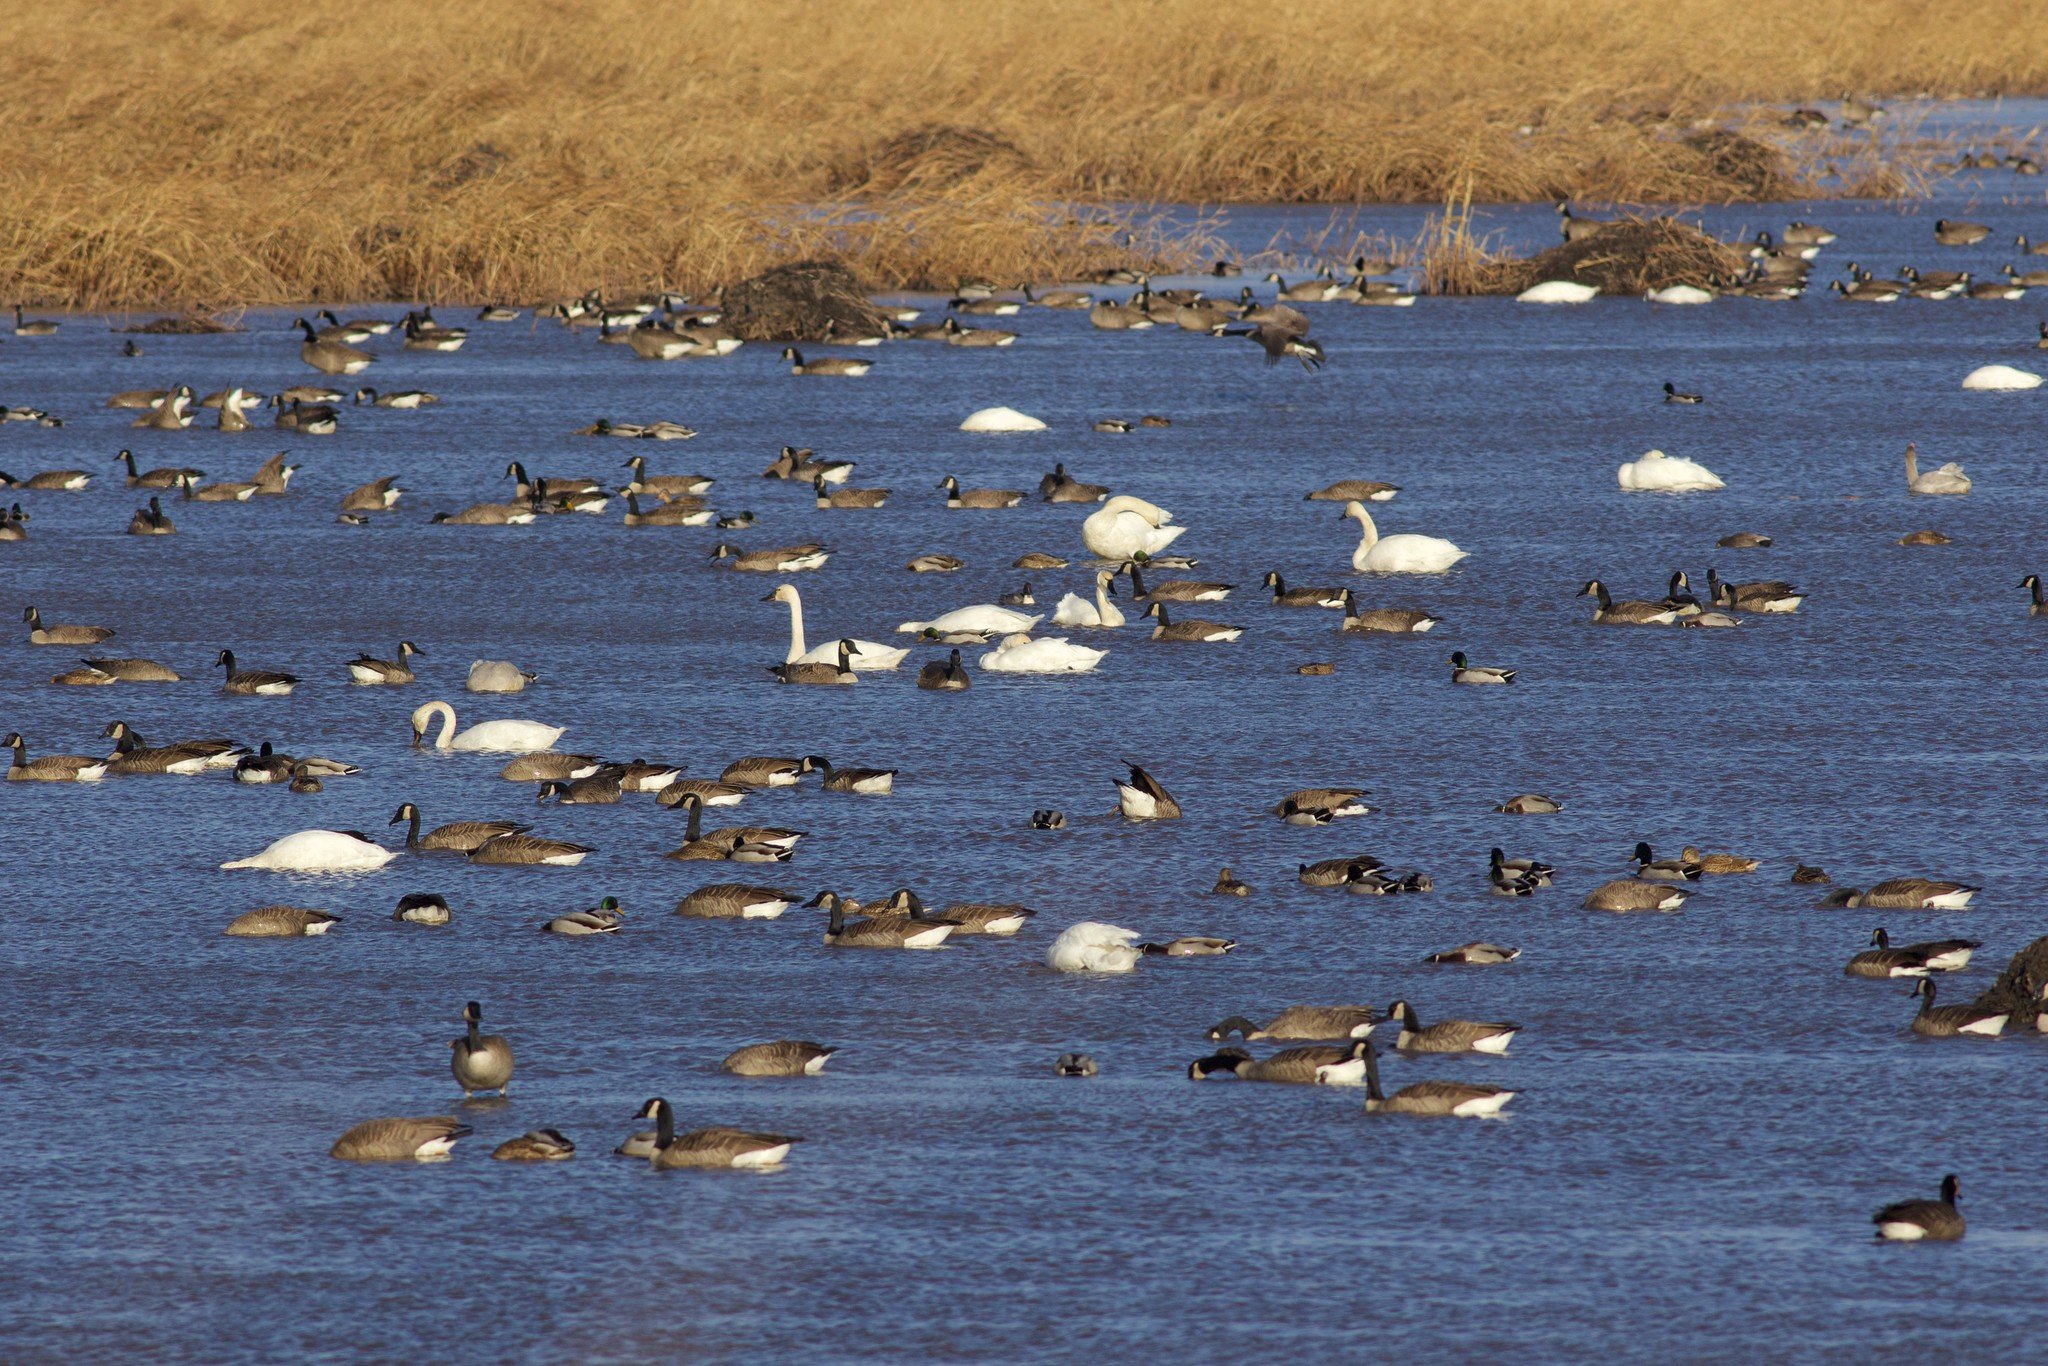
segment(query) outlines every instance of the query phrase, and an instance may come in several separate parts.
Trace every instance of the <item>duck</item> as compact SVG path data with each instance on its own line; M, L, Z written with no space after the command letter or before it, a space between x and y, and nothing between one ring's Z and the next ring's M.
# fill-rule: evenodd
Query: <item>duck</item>
M1364 1050L1370 1045L1362 1038L1345 1047L1330 1045L1305 1045L1281 1050L1264 1059L1256 1059L1243 1048L1227 1047L1189 1064L1188 1074L1191 1079L1204 1080L1217 1075L1230 1075L1248 1081L1288 1084L1361 1086L1364 1082Z
M1347 587L1339 592L1345 614L1339 625L1340 632L1369 633L1425 633L1438 624L1438 619L1419 609L1361 609L1352 590Z
M445 898L436 893L409 893L400 897L391 917L392 921L430 926L444 926L452 921L452 912Z
M713 548L710 558L713 562L730 560L732 570L743 572L789 573L816 570L825 564L831 553L823 544L811 543L779 548L743 551L722 542Z
M1725 487L1725 482L1705 467L1689 459L1668 456L1660 450L1653 449L1634 461L1621 465L1618 470L1619 486L1626 491L1653 491L1674 493L1718 490Z
M829 918L823 941L827 946L884 949L928 950L940 948L954 931L955 926L948 921L919 919L907 914L888 913L850 921L846 917L846 906L835 897L830 903Z
M1047 964L1055 971L1070 973L1126 974L1134 971L1142 956L1135 944L1139 937L1138 932L1102 922L1079 922L1065 929L1048 949Z
M395 661L372 657L366 652L360 652L347 664L353 683L364 686L399 686L418 681L408 662L414 656L424 657L422 652L411 641L399 641Z
M1682 887L1663 883L1645 881L1632 877L1609 881L1594 889L1583 901L1584 909L1614 912L1654 911L1678 911L1692 892Z
M1100 559L1116 563L1130 562L1138 555L1156 556L1180 537L1188 528L1170 525L1173 515L1161 507L1130 495L1118 495L1111 498L1082 522L1081 538L1085 547Z
M684 896L676 905L675 914L691 918L724 919L776 919L801 899L798 894L774 888L740 883L714 883L699 888Z
M1126 618L1111 600L1116 596L1114 586L1115 572L1107 570L1098 570L1095 576L1096 590L1095 601L1091 603L1073 593L1065 594L1055 607L1051 620L1054 625L1103 629L1116 629L1126 625Z
M495 836L477 845L466 855L471 863L488 866L545 866L572 867L578 865L595 849L578 843L544 838L520 831Z
M1075 1052L1060 1054L1055 1063L1055 1075L1063 1077L1088 1078L1098 1075L1099 1071L1098 1065L1091 1055Z
M1176 622L1169 619L1166 601L1154 600L1145 610L1144 615L1153 618L1156 623L1150 636L1154 640L1206 643L1226 643L1236 641L1244 632L1244 628L1205 620L1187 620Z
M1657 860L1650 845L1639 841L1635 846L1631 856L1638 867L1635 876L1643 880L1669 882L1695 882L1702 876L1703 868L1699 863L1685 860Z
M1957 463L1949 462L1936 469L1922 473L1918 468L1916 443L1908 442L1905 454L1906 479L1909 493L1930 496L1968 494L1973 483Z
M1518 673L1516 669L1471 665L1462 651L1451 655L1452 681L1457 684L1478 685L1499 685L1512 684Z
M1681 858L1685 864L1698 866L1703 873L1710 875L1723 875L1744 874L1756 871L1760 865L1759 860L1749 857L1723 853L1702 852L1696 846L1686 845L1681 849Z
M1929 973L1961 971L1967 967L1975 950L1982 946L1980 941L1946 940L1893 946L1884 927L1873 929L1870 941L1872 947L1853 956L1844 968L1847 975L1871 978L1924 977Z
M1722 537L1715 543L1719 548L1768 548L1774 543L1770 536L1752 532L1737 532Z
M656 1097L647 1101L635 1118L653 1119L657 1124L649 1162L656 1171L699 1168L771 1169L780 1166L799 1137L721 1127L706 1128L677 1134L669 1101Z
M1551 882L1551 871L1548 865L1538 864L1530 860L1516 860L1515 864L1527 867L1512 866L1504 857L1502 850L1496 847L1491 850L1488 877L1494 894L1512 897L1525 897Z
M792 662L769 666L769 671L780 684L839 686L853 685L857 680L850 661L856 644L849 638L836 642L834 662Z
M1217 880L1210 892L1214 895L1225 895L1241 897L1249 896L1254 889L1248 884L1236 877L1228 866L1220 870Z
M13 753L5 777L11 781L65 782L92 782L101 780L108 771L109 760L86 756L55 754L42 755L32 761L27 758L25 739L17 732L8 732L3 744Z
M1998 1037L2010 1019L2010 1011L1984 1007L1975 1004L1936 1006L1937 987L1935 981L1922 976L1911 993L1921 999L1921 1005L1911 1024L1912 1032L1930 1037L1953 1037L1957 1036Z
M966 562L952 555L937 553L930 553L917 556L906 564L906 569L913 573L947 573L956 572L966 567Z
M1941 1178L1938 1199L1914 1199L1888 1204L1870 1217L1876 1229L1876 1238L1881 1241L1954 1241L1963 1238L1967 1225L1957 1206L1959 1184L1957 1176L1952 1173Z
M626 916L615 897L604 896L597 907L590 910L568 912L547 920L541 927L543 932L566 937L586 937L618 933Z
M1375 1048L1369 1039L1362 1044L1367 1099L1365 1105L1367 1113L1376 1113L1483 1118L1497 1116L1517 1093L1511 1090L1487 1084L1427 1080L1413 1083L1388 1096L1382 1091Z
M476 1091L496 1091L501 1098L509 1097L509 1081L514 1069L514 1057L509 1041L502 1035L481 1033L482 1010L479 1003L473 1000L465 1004L462 1014L466 1034L450 1042L452 1072L463 1092L465 1100L472 1099Z
M1593 618L1594 623L1616 625L1670 625L1677 621L1680 612L1677 608L1642 600L1613 600L1605 584L1597 578L1589 580L1576 596L1594 596L1597 605Z
M77 625L69 624L47 625L42 621L38 608L31 603L23 609L23 620L29 625L29 644L40 646L95 645L117 634L116 629L93 625Z
M1512 797L1494 807L1493 811L1498 814L1528 815L1533 814L1555 814L1563 810L1563 804L1556 799L1540 794L1528 793Z
M1380 1016L1369 1006L1291 1006L1281 1011L1262 1027L1243 1016L1232 1016L1208 1029L1205 1036L1212 1041L1220 1041L1236 1034L1248 1041L1272 1040L1295 1041L1364 1039L1370 1035Z
M920 670L916 685L923 690L965 690L971 686L971 679L962 661L962 652L954 647L945 661L935 661L925 664Z
M474 1129L451 1116L391 1117L368 1120L353 1126L342 1134L330 1148L330 1156L340 1160L359 1162L445 1160L459 1140L472 1134Z
M1839 888L1822 905L1832 908L1934 909L1964 909L1981 887L1952 881L1912 877L1901 877L1880 882L1866 891L1853 888Z
M444 701L431 701L414 710L411 716L412 748L421 748L431 722L439 716L441 728L431 747L440 750L525 754L550 750L567 729L528 720L493 720L480 723L457 733L457 717L452 705Z
M1495 965L1514 961L1520 956L1520 950L1483 941L1475 941L1449 949L1435 952L1426 956L1423 961L1427 963L1451 965Z
M889 647L877 642L854 638L844 642L837 641L807 650L801 593L794 585L782 584L763 598L763 602L779 602L789 607L791 638L784 662L788 664L837 664L842 643L851 644L848 659L851 669L857 672L893 670L899 667L908 654L908 648Z
M720 1069L735 1075L751 1077L792 1077L820 1075L829 1060L839 1049L809 1041L785 1039L743 1046L722 1060Z
M1181 936L1166 942L1146 942L1138 945L1140 952L1146 955L1173 958L1223 956L1238 946L1236 941L1214 936Z
M1066 815L1058 809L1042 808L1033 810L1028 823L1029 828L1036 830L1056 831L1067 828L1068 822Z
M1119 810L1126 820L1137 822L1153 820L1178 819L1183 815L1181 806L1161 784L1139 765L1125 761L1130 776L1128 780L1115 782L1119 798Z
M1277 606L1298 607L1344 608L1346 604L1345 594L1348 590L1332 588L1301 587L1289 588L1278 571L1267 571L1262 580L1262 585L1270 590L1272 603Z
M1384 573L1445 573L1469 554L1450 541L1439 537L1402 533L1382 538L1363 503L1354 500L1346 503L1341 517L1358 521L1361 528L1361 539L1351 558L1353 569L1363 572Z
M492 1150L491 1159L501 1161L562 1161L572 1159L576 1150L573 1142L558 1130L551 1128L530 1130L522 1135L506 1140Z
M324 935L339 921L339 917L314 909L282 905L257 908L238 916L225 927L223 934L228 937L316 937Z
M944 636L957 632L1000 634L1027 633L1043 619L1043 614L1028 614L994 604L981 604L953 610L928 620L903 622L896 629L898 633Z
M219 864L223 870L251 869L303 873L332 873L370 871L380 868L398 856L397 851L382 847L360 832L310 829L281 837L255 855Z
M788 862L798 841L805 837L806 832L775 827L733 827L704 831L701 824L706 801L693 792L686 792L678 804L688 810L688 822L683 843L663 856L681 861Z

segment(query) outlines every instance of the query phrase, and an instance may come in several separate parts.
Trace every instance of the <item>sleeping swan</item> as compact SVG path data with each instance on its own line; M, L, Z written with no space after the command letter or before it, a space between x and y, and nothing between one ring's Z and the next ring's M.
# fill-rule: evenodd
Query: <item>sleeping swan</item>
M1361 540L1352 557L1353 568L1360 571L1383 573L1444 573L1468 554L1447 539L1417 534L1398 534L1381 538L1364 504L1354 500L1347 503L1341 517L1359 520L1362 530Z
M1132 943L1138 938L1138 932L1099 922L1081 922L1070 927L1057 938L1048 951L1047 962L1055 970L1065 972L1127 973L1133 971L1142 954Z
M1006 637L997 649L981 656L979 665L984 671L1029 674L1053 674L1085 672L1093 669L1106 655L1106 651L1070 644L1065 638L1055 637L1035 639L1023 634L1013 634Z
M1124 626L1126 618L1109 599L1115 596L1113 584L1115 573L1102 569L1096 573L1096 596L1093 604L1073 593L1066 594L1057 605L1051 621L1056 625L1112 629Z
M309 873L351 872L377 869L398 856L396 851L382 847L360 833L314 829L302 831L280 838L254 856L220 864L222 870L249 869Z
M554 727L530 720L497 720L480 723L456 734L457 715L451 705L443 700L423 704L411 714L412 747L419 748L433 718L438 715L442 721L442 728L433 745L435 749L526 754L548 750L565 733L566 727Z
M1101 559L1118 562L1129 560L1140 554L1154 557L1186 531L1185 527L1165 525L1171 521L1171 514L1153 504L1127 494L1111 498L1083 522L1081 532L1085 547Z
M1619 485L1624 490L1678 492L1717 490L1726 487L1721 479L1703 466L1689 459L1669 457L1660 450L1651 450L1635 461L1620 466L1618 472Z
M836 639L807 652L802 603L798 589L784 583L762 600L785 603L790 608L791 640L784 663L823 663L836 665L839 661L839 643ZM907 648L892 648L873 641L853 639L854 650L850 656L850 667L854 672L896 669L907 655Z
M927 621L912 621L901 624L896 630L900 633L920 633L931 631L941 636L956 632L1016 633L1028 631L1042 619L1042 615L1028 615L1002 606L984 604L957 609Z

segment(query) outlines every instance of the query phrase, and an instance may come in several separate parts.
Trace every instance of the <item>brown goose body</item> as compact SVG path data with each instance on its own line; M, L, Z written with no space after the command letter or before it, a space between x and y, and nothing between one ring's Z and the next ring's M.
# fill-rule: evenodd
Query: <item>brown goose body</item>
M514 1056L509 1042L501 1035L481 1033L481 1007L472 1000L464 1007L465 1035L450 1042L452 1072L467 1100L477 1091L496 1091L502 1096L509 1096L509 1081L514 1069Z
M1446 1019L1424 1026L1411 1004L1398 1000L1389 1007L1388 1020L1401 1026L1394 1046L1402 1052L1437 1053L1477 1052L1502 1055L1522 1026L1507 1022L1484 1022L1460 1019Z
M821 1073L828 1059L838 1050L808 1041L779 1040L741 1047L721 1062L721 1069L739 1076L759 1077L784 1077L813 1076Z
M339 918L319 910L281 905L258 908L242 914L229 923L222 933L231 937L310 937L324 934Z
M1206 1036L1212 1040L1223 1040L1235 1032L1248 1041L1271 1040L1325 1040L1362 1039L1370 1034L1379 1017L1370 1006L1313 1006L1299 1005L1285 1008L1262 1027L1243 1016L1234 1016L1210 1028Z
M426 1161L445 1157L459 1139L469 1136L474 1131L451 1115L415 1118L394 1117L369 1120L353 1126L337 1139L330 1149L331 1157L351 1161Z

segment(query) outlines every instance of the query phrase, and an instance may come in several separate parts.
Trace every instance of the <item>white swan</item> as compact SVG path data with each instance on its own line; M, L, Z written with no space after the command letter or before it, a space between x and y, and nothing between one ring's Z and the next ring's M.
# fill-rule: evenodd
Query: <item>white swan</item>
M1518 302L1537 304L1579 304L1589 301L1599 293L1598 287L1573 281L1555 280L1540 283L1515 296Z
M1155 556L1185 532L1185 527L1165 525L1171 521L1171 514L1158 506L1132 496L1122 495L1111 498L1082 523L1081 533L1084 546L1099 558L1117 562L1130 560L1139 555Z
M1652 303L1668 305L1704 305L1712 302L1715 296L1707 290L1695 286L1680 284L1647 291L1643 298Z
M520 669L510 661L480 659L473 662L467 677L466 687L468 691L478 693L513 693L523 691L528 682L533 681L536 675Z
M313 829L302 831L280 838L254 856L220 864L223 870L250 869L308 873L347 872L374 870L397 857L399 852L384 847L355 832Z
M840 640L835 639L807 652L802 603L798 588L784 583L762 600L785 603L790 609L791 642L784 663L813 663L838 664ZM879 643L855 638L852 642L856 650L850 655L850 666L854 672L896 669L908 654L908 649L888 647Z
M1962 388L1973 391L2004 391L2025 390L2041 387L2043 376L2002 364L1991 364L1973 370L1962 381Z
M1032 432L1046 430L1046 425L1043 421L1006 406L998 406L975 411L961 423L959 429L966 432L987 433Z
M1660 450L1651 450L1637 460L1620 466L1618 470L1619 485L1623 490L1677 492L1717 490L1725 487L1724 482L1706 467L1688 459L1667 456Z
M1133 945L1139 932L1100 922L1081 922L1070 927L1060 934L1048 950L1047 961L1051 968L1064 972L1128 973L1135 969L1142 952Z
M1916 444L1909 442L1905 454L1905 469L1909 492L1924 495L1955 495L1968 494L1973 483L1959 465L1951 462L1924 473L1918 469Z
M1364 504L1354 500L1347 503L1341 516L1359 521L1362 529L1361 539L1352 557L1353 568L1365 572L1390 573L1444 573L1469 554L1447 539L1417 534L1398 534L1381 538Z
M1028 632L1042 619L1042 615L1030 615L996 605L982 604L957 609L927 621L912 621L903 623L896 629L900 633L920 633L930 630L942 636L953 632L1004 633Z
M413 747L419 747L433 718L438 715L442 721L442 728L433 745L435 749L526 754L549 750L566 731L566 727L551 727L535 721L511 719L482 722L456 734L457 717L453 707L445 701L433 701L420 706L412 714Z
M1094 668L1108 652L1071 644L1063 637L1035 639L1023 634L1013 634L1006 637L997 649L981 656L978 664L983 671L1028 674L1053 674L1086 672Z
M1054 625L1112 629L1124 626L1127 619L1109 599L1114 596L1114 572L1102 570L1096 573L1096 596L1093 604L1071 592L1060 600L1051 619Z

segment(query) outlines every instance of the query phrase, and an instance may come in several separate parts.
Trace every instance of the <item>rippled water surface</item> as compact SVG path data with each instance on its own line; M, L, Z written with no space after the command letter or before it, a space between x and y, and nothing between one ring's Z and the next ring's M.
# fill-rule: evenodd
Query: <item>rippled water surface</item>
M479 325L459 355L411 355L380 339L372 383L441 393L425 412L346 409L339 435L290 441L301 470L287 498L172 509L178 536L131 539L114 450L239 478L282 444L276 434L132 431L102 400L118 388L305 382L286 314L253 314L237 336L145 338L132 359L97 317L0 346L0 398L64 414L65 427L0 426L0 468L98 470L87 492L23 494L32 538L0 549L8 605L120 628L114 645L186 671L182 686L51 687L77 650L0 651L5 721L40 751L94 752L117 717L155 741L218 734L361 764L315 797L206 777L0 788L9 906L0 923L0 1129L11 1180L0 1323L10 1356L536 1360L672 1357L1858 1357L1881 1352L2015 1359L2040 1341L2044 1042L1918 1039L1904 986L1841 975L1874 926L1986 944L1943 999L1966 999L2041 932L2040 632L2016 584L2043 563L2042 395L1963 393L1961 375L1990 361L2036 366L2032 302L1847 306L1816 289L1804 301L1664 309L1621 298L1565 310L1478 299L1313 310L1328 369L1266 368L1246 342L1092 330L1084 314L1029 310L1005 352L894 344L863 380L793 380L764 345L719 362L651 364L552 325ZM1058 680L980 675L962 696L916 691L910 668L841 690L774 686L787 629L769 578L711 566L716 529L625 530L612 509L509 530L433 527L427 514L507 494L504 465L615 480L630 455L716 477L715 506L759 513L742 547L828 541L828 568L801 577L813 642L993 599L1029 577L1042 605L1086 584L1077 506L947 512L935 482L1030 489L1052 464L1171 508L1198 572L1240 587L1200 614L1248 628L1234 646L1156 645L1127 625L1095 674ZM741 754L815 754L902 770L892 798L763 792L733 815L811 832L786 868L667 862L684 819L641 795L615 807L543 809L489 757L410 750L407 711L438 696L469 720L524 716L570 727L563 746L714 774ZM1368 1119L1355 1091L1188 1081L1206 1026L1229 1014L1401 997L1425 1014L1522 1022L1509 1057L1387 1060L1387 1079L1480 1078L1522 1091L1503 1123ZM2017 232L2048 237L2037 181L1984 176L1930 204L1748 207L1705 216L1726 233L1818 217L1842 233L1816 267L1997 269ZM814 910L744 925L672 917L683 892L733 877L870 898L909 884L931 901L1023 899L1042 913L1021 936L910 954L826 950ZM407 858L361 878L293 879L217 868L301 827L385 829L405 799L429 820L511 817L600 850L573 872ZM1629 597L1709 568L1806 587L1802 611L1724 631L1598 629L1574 591L1595 574ZM781 1172L657 1174L608 1154L652 1094L682 1117L802 1135ZM1764 871L1710 881L1681 915L1612 918L1578 909L1640 839L1754 853ZM1344 476L1399 483L1380 529L1447 535L1472 554L1448 577L1386 583L1351 574L1354 530L1304 492ZM1239 940L1236 953L1088 980L1043 967L1050 937L1079 919ZM443 1165L355 1168L325 1154L361 1118L454 1111L478 1129ZM1819 911L1795 861L1854 885L1914 872L1984 884L1964 913ZM1331 612L1276 610L1256 588L1264 570L1442 617L1426 638L1347 638ZM1873 1247L1868 1213L1960 1172L1970 1236L1949 1247ZM468 997L518 1049L511 1101L460 1106L446 1054ZM817 512L805 490L757 474L785 441L858 462L854 483L897 490L883 512ZM1380 900L1300 887L1297 861L1361 851L1435 875L1433 894ZM748 1082L716 1070L737 1044L781 1036L841 1047L822 1079ZM1683 498L1619 493L1614 468L1653 446L1704 462L1728 488ZM1384 813L1304 831L1265 812L1296 786L1368 785ZM1186 805L1183 821L1132 827L1110 814L1121 759L1144 762ZM234 914L283 900L343 916L321 940L223 939ZM219 648L306 679L290 699L224 698L206 668ZM1487 895L1487 847L1557 863L1558 886L1526 901ZM422 682L404 691L350 687L343 660L418 641ZM1967 499L1909 499L1899 464L1906 440L1977 480ZM545 1124L578 1141L575 1161L545 1168L487 1161L495 1142ZM631 914L617 937L566 942L535 927L613 893ZM343 491L393 472L410 492L368 529L333 521ZM460 679L477 656L514 658L541 681L520 697L470 697ZM596 417L693 425L691 443L596 441L567 434ZM955 430L967 411L1001 402L1045 418L1048 432L991 439ZM1520 946L1511 967L1430 968L1424 953L1475 938ZM456 921L435 931L387 919L398 895L443 891ZM1522 671L1512 689L1451 687L1450 650ZM1239 210L1228 231L1253 248L1304 217ZM1934 248L1941 214L1993 224L1981 248ZM1491 814L1523 790L1565 801L1549 819ZM1100 1059L1098 1080L1056 1080L1052 1057L1077 1048ZM1072 569L1023 575L1009 562L1035 548L1075 557ZM1530 243L1554 229L1536 209L1490 220ZM1173 427L1103 436L1090 420L1147 413ZM1258 888L1244 901L1206 894L1224 863ZM970 562L950 577L903 572L927 550ZM1708 394L1699 409L1660 403L1664 380ZM1769 550L1715 550L1738 529L1775 537ZM1069 812L1063 833L1025 828L1036 807ZM1359 221L1409 232L1419 214L1391 209ZM1953 546L1899 548L1924 527Z

